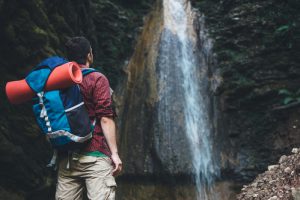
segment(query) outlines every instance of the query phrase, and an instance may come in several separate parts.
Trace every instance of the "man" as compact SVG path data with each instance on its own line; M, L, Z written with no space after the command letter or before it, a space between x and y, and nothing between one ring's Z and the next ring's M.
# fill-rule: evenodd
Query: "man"
M122 163L119 157L116 142L116 131L115 124L113 120L114 114L111 104L112 102L109 83L106 77L102 74L98 72L94 72L84 76L80 87L84 102L90 117L91 121L96 120L96 123L92 139L78 151L62 155L59 155L59 164L58 179L56 195L56 200L81 200L83 197L82 193L84 187L86 187L88 199L93 200L114 200L116 184L113 176L117 175L122 169ZM83 37L73 37L66 44L68 60L77 62L81 68L89 68L93 61L93 55L91 46L88 40Z

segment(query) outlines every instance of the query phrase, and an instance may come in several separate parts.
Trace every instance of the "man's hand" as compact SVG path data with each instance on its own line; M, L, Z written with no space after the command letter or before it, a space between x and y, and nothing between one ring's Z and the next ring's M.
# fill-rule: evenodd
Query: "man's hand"
M111 158L113 162L114 166L114 169L112 173L113 173L113 176L116 176L121 172L122 168L122 162L118 154L117 153L113 153L115 154L112 154Z

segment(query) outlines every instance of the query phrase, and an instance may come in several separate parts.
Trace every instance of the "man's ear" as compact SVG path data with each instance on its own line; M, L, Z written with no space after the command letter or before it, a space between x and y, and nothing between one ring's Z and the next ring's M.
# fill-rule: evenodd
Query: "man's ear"
M87 55L87 61L91 64L93 61L93 56L91 52L90 51Z

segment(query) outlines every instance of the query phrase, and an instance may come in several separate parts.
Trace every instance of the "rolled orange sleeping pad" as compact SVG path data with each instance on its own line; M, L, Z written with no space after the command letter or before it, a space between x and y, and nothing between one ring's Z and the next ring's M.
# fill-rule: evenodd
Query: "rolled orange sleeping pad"
M78 64L74 62L69 62L55 68L51 73L46 83L45 87L45 91L47 91L61 89L68 87L74 84L75 83L81 83L82 81L82 73L80 68ZM8 82L6 85L6 94L10 103L15 104L19 104L27 101L32 99L36 94L35 93L29 86L25 80L24 78L23 80L15 81Z

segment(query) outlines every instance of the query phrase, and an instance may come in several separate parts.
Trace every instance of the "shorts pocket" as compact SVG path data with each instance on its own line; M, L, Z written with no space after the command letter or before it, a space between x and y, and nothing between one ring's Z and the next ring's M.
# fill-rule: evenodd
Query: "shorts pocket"
M112 176L108 176L110 177L106 177L104 180L106 186L109 187L117 187L117 185L114 177Z
M106 189L107 193L106 192L105 199L108 200L115 200L115 196L116 190L117 185L113 176L107 176L109 177L105 177L104 180L104 184L106 185Z

